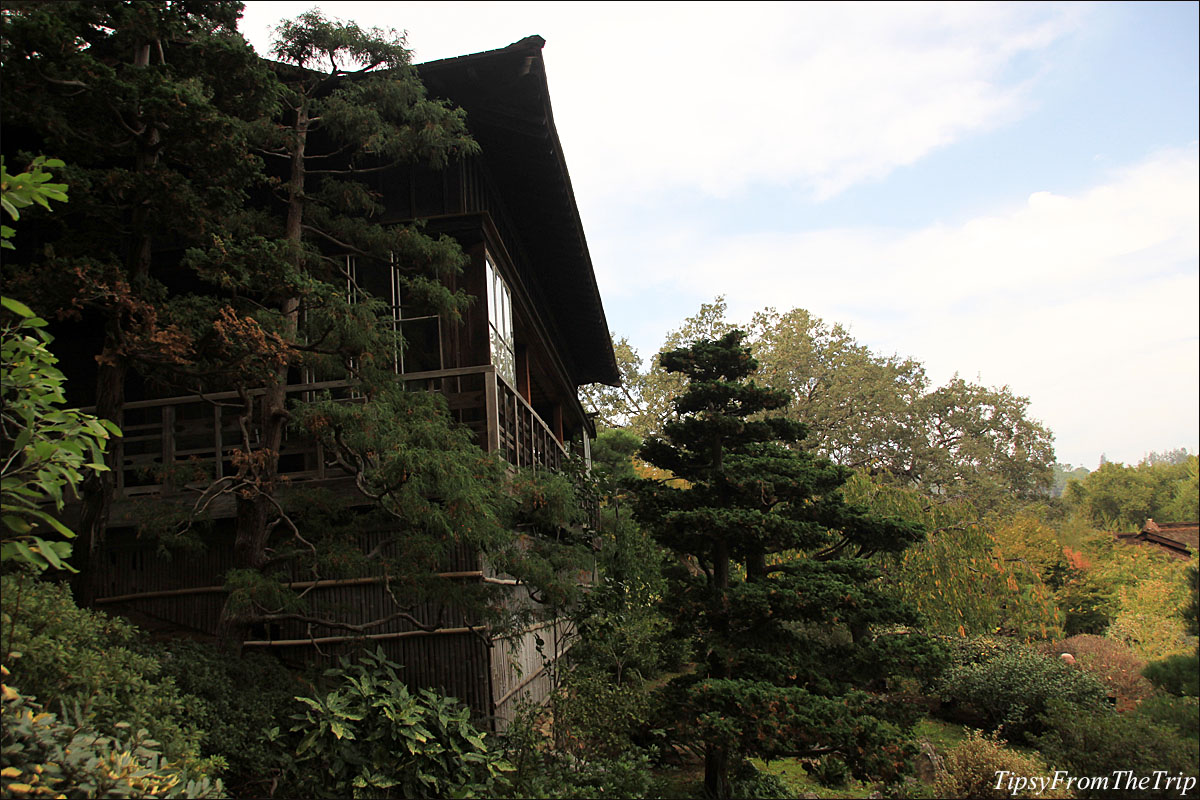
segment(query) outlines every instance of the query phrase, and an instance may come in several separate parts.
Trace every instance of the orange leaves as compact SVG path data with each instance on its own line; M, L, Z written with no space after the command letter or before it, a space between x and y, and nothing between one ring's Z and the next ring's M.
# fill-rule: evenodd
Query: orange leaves
M258 322L251 317L239 316L230 306L223 306L218 313L218 319L213 322L213 328L222 343L235 353L240 361L247 357L260 362L268 369L276 370L285 366L289 362L290 347L278 334L264 330Z

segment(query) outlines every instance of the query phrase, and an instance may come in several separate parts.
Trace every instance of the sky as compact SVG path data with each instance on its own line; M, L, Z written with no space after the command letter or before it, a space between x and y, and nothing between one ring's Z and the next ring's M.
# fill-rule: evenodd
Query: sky
M747 3L267 2L250 0L240 29L261 54L268 55L274 25L317 6L329 17L405 32L417 62L495 49L534 34L542 35L552 105L610 326L649 360L670 332L718 295L726 298L730 322L746 321L762 308L804 308L829 323L840 323L877 353L917 359L937 384L955 375L1030 398L1030 414L1055 432L1058 461L1095 470L1101 458L1134 465L1151 451L1200 447L1200 3Z

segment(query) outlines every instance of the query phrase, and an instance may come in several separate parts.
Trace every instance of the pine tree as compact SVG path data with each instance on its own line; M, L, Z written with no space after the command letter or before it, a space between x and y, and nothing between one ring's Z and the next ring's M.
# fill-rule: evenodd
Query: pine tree
M730 769L749 756L837 757L858 777L893 777L905 767L900 732L885 702L864 691L921 656L922 644L913 636L883 635L882 626L913 623L911 613L890 603L876 583L877 574L866 558L876 552L897 551L922 537L922 531L904 521L876 517L842 500L839 489L851 472L798 447L806 432L798 421L759 414L785 405L787 395L749 382L757 367L739 331L661 354L662 367L687 378L687 389L673 401L675 417L642 447L641 458L675 476L668 481L642 481L635 514L662 543L693 569L669 601L678 630L691 634L700 645L695 672L673 683L685 713L680 729L705 743L705 791L714 798L730 797Z
M103 419L118 419L134 374L167 382L190 382L180 376L194 372L196 337L170 308L168 285L180 283L179 259L184 247L206 248L229 238L228 225L242 207L263 166L247 148L248 123L272 112L275 82L236 29L241 2L6 2L0 48L4 77L5 148L11 164L27 161L39 152L56 155L67 163L60 176L72 187L72 201L62 214L31 222L27 236L4 263L6 290L59 319L80 322L84 341L95 344L95 359L79 363L85 372L95 370L92 390L81 393ZM75 549L81 567L104 539L114 490L112 469L89 478L83 486L81 545ZM67 390L86 386L77 373ZM85 582L80 588L86 603L91 589Z

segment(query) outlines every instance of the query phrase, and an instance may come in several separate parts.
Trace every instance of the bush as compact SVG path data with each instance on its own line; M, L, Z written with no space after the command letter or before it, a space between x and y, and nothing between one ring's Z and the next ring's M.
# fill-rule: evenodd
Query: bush
M1197 697L1200 693L1200 658L1195 654L1189 655L1174 655L1159 661L1152 662L1145 667L1142 674L1153 684L1167 693L1177 696Z
M849 769L843 760L834 756L826 756L807 765L806 770L820 785L829 788L837 788L844 787L850 779L850 773Z
M1018 789L1003 783L997 788L998 772L1007 771L1012 778L1050 775L1052 771L1045 762L1035 756L1022 754L1006 748L996 735L986 735L979 731L972 731L962 743L948 751L944 757L942 770L935 779L933 788L935 797L1004 798L1064 798L1073 796L1061 787L1041 791L1032 785Z
M134 730L146 729L168 759L196 759L202 733L189 718L201 703L182 694L171 679L162 677L157 659L139 652L138 629L123 620L76 606L67 586L35 579L23 574L9 574L1 579L0 647L15 684L49 708L78 706L84 719L104 735L117 736L117 723L125 723Z
M1075 776L1109 776L1114 769L1129 770L1136 776L1146 776L1164 770L1168 776L1195 775L1200 752L1195 741L1187 741L1173 729L1156 723L1146 715L1131 713L1120 714L1112 711L1083 711L1060 702L1050 704L1044 716L1045 733L1035 739L1036 745L1048 761ZM1178 796L1178 789L1163 789L1156 795L1152 791L1094 787L1080 791L1080 796L1087 798L1134 798L1160 796Z
M1116 699L1117 710L1122 711L1131 709L1154 693L1152 684L1142 674L1146 662L1122 642L1095 635L1082 634L1040 647L1041 652L1052 657L1059 656L1063 653L1070 653L1076 660L1076 667L1094 676L1104 684Z
M630 750L632 735L647 726L650 713L649 695L641 685L618 685L608 675L578 667L565 673L562 689L552 700L556 738L573 755L580 758L596 757L615 757Z
M286 773L294 785L287 787L286 795L332 798L359 797L390 797L495 796L505 783L503 773L512 770L497 750L490 749L483 734L468 722L468 711L455 701L423 688L412 694L396 674L399 666L387 660L380 651L351 664L343 660L341 667L326 671L331 687L319 696L296 698L308 708L293 717L292 732L295 756ZM278 729L271 731L272 739L280 739Z
M1117 613L1118 607L1113 591L1109 587L1102 586L1089 578L1083 578L1069 584L1058 594L1058 601L1065 614L1064 631L1069 637L1081 634L1103 634Z
M278 749L265 735L266 730L297 711L296 694L301 685L296 677L271 656L251 652L238 658L219 652L215 647L190 640L173 640L148 646L146 652L156 658L161 667L161 674L174 680L180 690L202 701L189 705L189 720L202 731L200 747L205 754L221 757L228 765L223 779L235 794L262 795L267 793L271 781L286 764Z
M144 728L135 732L125 723L116 724L116 736L106 736L84 721L65 713L63 718L48 712L34 699L5 684L0 684L3 701L3 733L0 739L3 758L2 784L4 797L117 798L212 798L225 796L221 784L164 759ZM10 673L0 666L6 680Z
M1135 713L1161 726L1173 729L1184 738L1200 742L1200 699L1193 696L1182 697L1168 696L1156 696L1143 701Z
M795 796L795 791L779 776L757 767L749 760L742 760L736 767L730 779L731 796L737 800L769 800ZM848 771L843 763L842 768L848 779ZM844 785L844 780L838 785Z
M651 788L650 759L653 752L629 745L625 751L613 756L583 753L579 756L562 749L555 749L546 734L548 713L545 709L534 706L525 706L502 735L506 759L514 768L510 776L510 796L551 798L608 797L638 798L647 796Z
M1092 675L1053 658L1025 647L997 649L996 654L985 660L959 664L948 669L939 686L943 700L956 704L959 712L972 717L989 730L1000 730L1006 740L1019 742L1024 735L1042 731L1039 719L1051 701L1057 700L1082 711L1104 707L1107 691L1103 684Z

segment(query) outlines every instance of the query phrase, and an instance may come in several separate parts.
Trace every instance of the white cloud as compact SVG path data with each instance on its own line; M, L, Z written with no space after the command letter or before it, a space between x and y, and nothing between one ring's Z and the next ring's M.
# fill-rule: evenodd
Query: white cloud
M326 13L364 24L406 27L419 61L500 47L534 32L543 35L556 119L579 197L587 205L622 196L628 203L680 188L718 196L735 194L754 182L799 186L818 198L828 196L859 182L876 179L972 132L993 128L1023 112L1027 75L1011 77L1014 59L1040 53L1076 27L1088 9L1074 5L1016 4L624 3L324 3ZM307 3L249 3L242 27L264 51L268 24L307 9Z
M911 355L926 363L939 382L956 371L993 385L1005 384L1032 398L1034 412L1058 433L1060 457L1079 463L1107 448L1109 458L1136 461L1146 450L1196 444L1200 352L1197 347L1200 242L1200 152L1196 145L1163 153L1111 175L1105 183L1071 196L1035 191L1024 205L954 225L936 225L913 231L848 228L789 234L745 234L722 239L695 232L686 249L655 265L659 278L689 297L727 296L733 319L744 319L768 302L782 309L803 306L828 320L850 324L855 335L879 351Z

